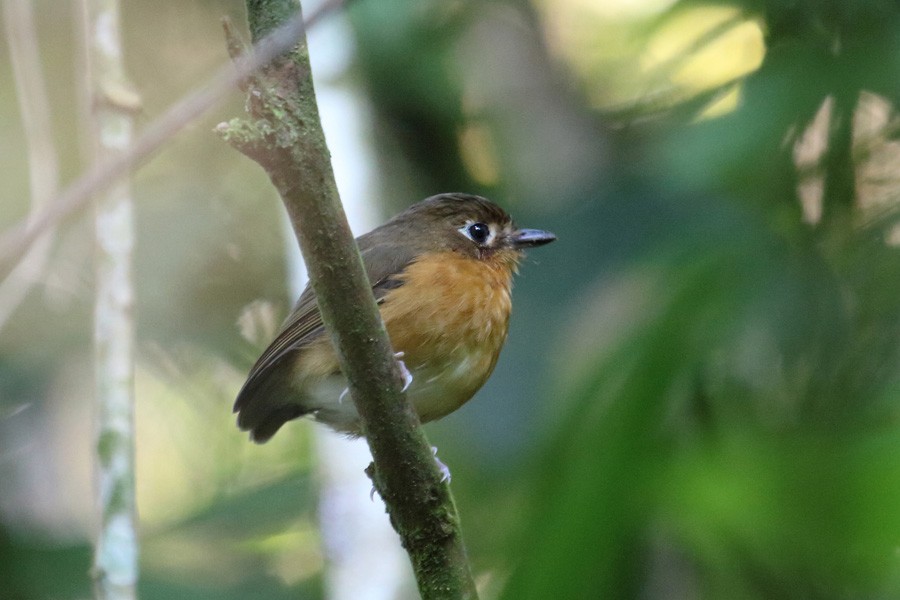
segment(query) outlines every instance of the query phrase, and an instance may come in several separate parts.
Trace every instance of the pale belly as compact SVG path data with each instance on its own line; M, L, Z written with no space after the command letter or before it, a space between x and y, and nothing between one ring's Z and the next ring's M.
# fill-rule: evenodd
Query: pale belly
M456 410L469 400L488 378L496 361L495 354L476 350L459 354L444 361L410 371L413 379L406 391L407 397L423 424L438 419ZM346 389L346 380L341 376L333 376L321 381L313 391L316 405L322 407L313 413L315 419L341 432L356 436L361 435L360 418L353 401Z

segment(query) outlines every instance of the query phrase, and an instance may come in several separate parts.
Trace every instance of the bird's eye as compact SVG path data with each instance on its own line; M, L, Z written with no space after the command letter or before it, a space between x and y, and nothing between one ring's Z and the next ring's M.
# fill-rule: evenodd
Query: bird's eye
M477 222L467 226L465 230L468 237L478 244L482 244L490 237L490 228L485 223Z

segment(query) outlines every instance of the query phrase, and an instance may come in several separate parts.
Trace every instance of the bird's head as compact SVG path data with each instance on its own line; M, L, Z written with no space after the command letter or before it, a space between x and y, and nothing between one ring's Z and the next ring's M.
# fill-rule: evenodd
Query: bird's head
M556 236L550 232L534 229L518 229L511 218L503 209L483 197L459 193L445 193L428 198L412 206L395 217L385 226L397 236L404 236L406 240L393 240L397 243L412 243L418 252L452 251L475 259L513 265L519 260L524 249L543 245L556 240Z

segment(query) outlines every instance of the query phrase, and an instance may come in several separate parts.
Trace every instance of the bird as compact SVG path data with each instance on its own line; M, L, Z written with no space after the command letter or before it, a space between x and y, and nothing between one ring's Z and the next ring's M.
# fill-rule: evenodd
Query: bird
M526 249L551 243L557 236L544 230L517 228L505 210L485 198L465 193L441 193L416 203L373 230L356 239L391 344L408 375L406 393L422 424L446 416L471 399L491 375L507 337L511 306L512 280ZM233 405L239 429L250 432L251 441L265 443L287 422L306 415L352 438L364 435L362 423L353 402L348 399L336 352L323 324L312 288L308 284L277 334L252 367Z

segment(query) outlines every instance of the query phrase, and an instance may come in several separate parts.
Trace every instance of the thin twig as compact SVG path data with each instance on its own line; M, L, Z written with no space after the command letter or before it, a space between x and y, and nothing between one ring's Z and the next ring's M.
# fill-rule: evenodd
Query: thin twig
M123 175L143 162L187 125L213 107L235 89L242 81L278 56L290 50L306 29L313 26L332 10L343 5L343 0L328 0L304 21L299 15L285 23L256 45L254 51L219 69L203 87L186 95L150 124L126 152L95 163L80 177L37 213L5 231L0 238L0 279L4 279L43 232L58 224L85 206L89 200Z
M29 172L31 211L32 216L48 205L59 186L58 157L53 138L49 102L37 44L37 34L33 18L32 2L26 0L3 0L3 14L19 109L24 130ZM4 326L35 283L41 280L49 258L53 239L52 227L47 229L34 243L9 276L0 283L0 330Z

